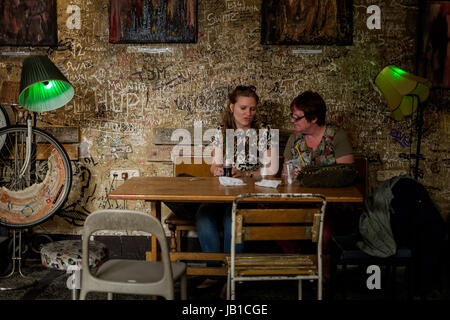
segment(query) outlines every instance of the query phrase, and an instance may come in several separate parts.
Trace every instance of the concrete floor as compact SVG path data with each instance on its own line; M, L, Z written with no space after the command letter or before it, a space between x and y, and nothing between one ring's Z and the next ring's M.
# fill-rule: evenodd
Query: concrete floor
M72 291L67 288L67 282L69 275L62 271L48 269L42 266L39 261L26 261L22 269L24 275L31 279L22 278L17 272L11 277L7 279L0 279L0 288L19 288L15 290L0 290L0 300L72 300ZM366 283L367 275L356 267L349 270L345 285L346 299L352 301L368 300L373 301L407 300L407 293L404 282L403 270L399 267L395 289L395 297L391 297L391 292L387 288L386 284L382 281L382 289L367 290ZM245 282L237 285L237 299L251 301L292 300L297 300L297 283L293 281L272 281L270 282ZM205 278L201 277L188 277L188 297L189 301L207 302L221 301L219 297L223 282L207 289L196 289L196 286ZM443 276L442 287L435 290L427 295L426 300L450 300L449 280L447 276ZM310 301L315 300L316 284L305 280L303 287L303 298ZM329 297L329 287L325 284L323 297L327 300L343 300L343 293L339 285L333 297ZM114 299L125 300L149 300L151 297L131 295L116 295ZM89 293L88 300L105 300L107 295L100 293ZM177 282L176 287L177 297L179 293L179 286ZM34 285L24 288L20 288L28 284ZM416 295L413 299L420 299Z
M19 288L15 290L0 290L0 300L72 300L72 291L67 288L67 280L69 275L64 272L45 268L41 264L39 254L31 252L25 256L22 268L24 274L33 280L24 279L16 271L13 276L7 279L0 279L0 288ZM366 270L354 267L349 269L345 281L345 299L351 301L388 301L393 300L407 301L407 293L404 278L404 269L398 267L394 295L389 291L382 274L382 282L381 289L369 290L366 285L367 275ZM291 301L297 299L297 281L272 281L270 282L245 282L237 285L237 299L251 301ZM137 238L121 239L120 244L104 239L109 248L117 248L109 255L113 257L141 259L145 258L145 250L142 249L143 245L149 243L148 239ZM203 281L204 277L188 277L188 300L199 302L222 302L219 296L223 282L211 288L205 289L196 289L197 285ZM450 300L450 264L448 256L442 269L441 282L433 291L427 293L424 298L428 300ZM305 281L303 285L303 299L311 301L316 299L316 282ZM343 297L342 286L338 283L335 287L335 294L330 297L329 281L324 286L324 299L342 301ZM150 300L150 297L133 295L129 296L116 294L115 299L124 300ZM11 264L10 257L2 253L0 262L9 262L9 266L0 270L2 274L10 270ZM92 293L88 295L88 300L106 300L106 294ZM337 281L341 280L341 273L338 272ZM177 283L175 289L179 294L179 287ZM412 298L416 300L420 298L416 295ZM30 284L34 285L24 288L20 288ZM131 249L138 247L138 251Z

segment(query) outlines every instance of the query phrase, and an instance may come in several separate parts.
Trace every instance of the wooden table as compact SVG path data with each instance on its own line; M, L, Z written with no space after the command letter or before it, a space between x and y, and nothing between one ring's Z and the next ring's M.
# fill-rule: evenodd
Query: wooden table
M270 188L255 186L253 178L243 178L245 186L231 186L226 187L221 185L217 177L207 177L203 178L189 177L135 177L126 181L120 186L108 195L108 199L125 200L142 200L151 201L151 213L160 220L161 218L161 202L165 201L172 202L208 202L231 203L237 195L245 193L318 193L323 194L326 198L328 203L332 202L349 203L359 203L363 202L363 196L359 189L355 186L340 188L308 188L302 187L296 182L290 185L282 183L276 188ZM156 238L152 237L151 253L150 260L157 261L157 242Z

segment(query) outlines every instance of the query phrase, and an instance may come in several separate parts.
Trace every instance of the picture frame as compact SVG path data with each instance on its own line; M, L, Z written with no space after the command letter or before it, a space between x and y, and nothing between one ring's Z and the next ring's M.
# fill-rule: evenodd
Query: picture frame
M175 0L171 1L161 0L143 0L139 1L109 0L109 42L114 44L129 43L195 43L197 40L197 0Z
M0 19L0 46L56 46L58 42L57 35L57 23L56 0L27 1L28 0L17 0L13 1L0 1L0 15L3 19Z
M419 25L419 30L417 68L417 74L430 80L435 88L450 88L450 1L423 1L420 8Z
M294 1L262 0L261 44L266 45L351 45L353 42L353 0L334 0L312 1L300 0Z

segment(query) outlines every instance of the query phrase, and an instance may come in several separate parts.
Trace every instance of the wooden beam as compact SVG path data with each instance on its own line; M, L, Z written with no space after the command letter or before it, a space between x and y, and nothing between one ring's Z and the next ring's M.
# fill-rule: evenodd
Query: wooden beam
M63 144L66 143L79 143L80 141L80 132L79 127L75 126L39 126L38 124L38 129L44 130L45 131L55 138L58 142Z
M78 146L77 144L62 144L62 145L66 152L69 158L69 160L77 160L79 159ZM49 154L49 149L47 144L38 144L37 147L37 160L43 160L48 158Z
M50 155L50 153L53 148L52 147L51 149L49 144L39 144L39 142L36 146L36 160L47 160ZM78 145L76 144L62 144L62 145L66 152L69 158L69 160L78 160L79 158ZM8 156L4 156L5 159L14 159L14 150L12 150L10 154Z

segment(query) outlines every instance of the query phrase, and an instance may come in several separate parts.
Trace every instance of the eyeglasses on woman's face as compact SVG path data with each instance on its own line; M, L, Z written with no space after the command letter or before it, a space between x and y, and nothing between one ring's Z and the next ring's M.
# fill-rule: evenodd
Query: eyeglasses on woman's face
M305 118L304 114L303 116L299 116L295 115L291 112L290 114L290 118L295 122L297 122L303 119L304 118Z

